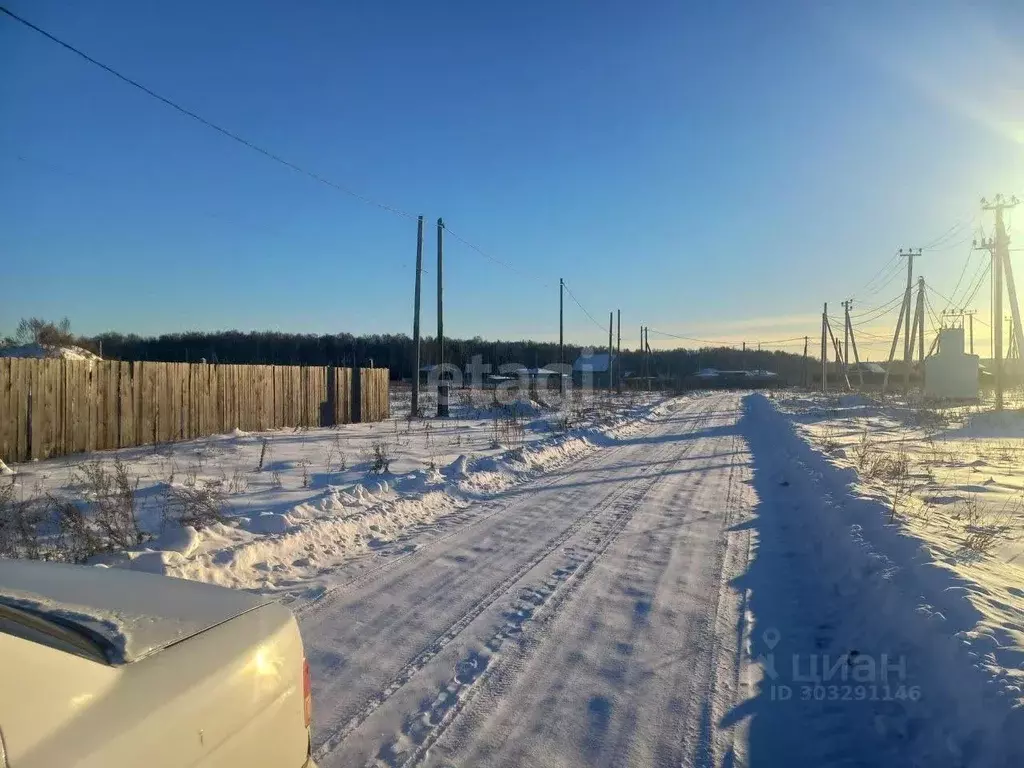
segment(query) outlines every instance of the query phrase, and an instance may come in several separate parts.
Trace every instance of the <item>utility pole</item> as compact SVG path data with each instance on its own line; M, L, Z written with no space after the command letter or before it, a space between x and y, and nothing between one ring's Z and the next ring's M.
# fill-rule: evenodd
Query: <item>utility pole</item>
M647 367L645 344L645 329L643 325L640 326L640 352L642 356L641 359L641 364L640 368L642 376L646 377L646 365Z
M419 382L421 362L420 357L420 315L423 233L423 216L418 217L414 306L413 340L414 352L414 363L411 412L414 417L419 415Z
M853 298L843 302L844 309L845 323L844 371L848 379L849 351L851 343L853 348L855 361L858 371L858 376L859 388L863 389L864 384L863 379L863 369L861 368L850 314L853 304Z
M621 309L617 310L616 325L616 359L618 364L616 382L616 390L617 394L621 394L622 390L622 378L621 355Z
M913 271L913 256L921 254L921 249L914 250L909 248L905 253L907 259L908 269L904 309L905 313L904 324L905 328L904 349L904 395L909 394L910 376L910 370L912 358L911 353L911 302ZM902 248L899 253L904 253Z
M827 367L828 363L827 346L827 301L823 306L821 333L821 350L822 372L822 393L827 392Z
M919 373L921 381L921 389L923 394L925 385L925 368L924 363L925 359L924 338L925 308L925 279L919 276L918 287L917 307L918 323L918 337Z
M803 371L802 382L805 389L808 388L808 380L809 376L808 365L808 353L809 337L805 335L804 339L803 364Z
M559 284L560 288L559 305L559 366L564 368L564 306L564 279L560 278ZM564 371L559 371L559 390L560 394L564 394Z
M649 341L649 327L644 327L645 366L647 383L647 388L648 394L652 389L651 379L652 377L651 352Z
M968 318L969 340L970 355L974 355L973 317L977 314L977 310L971 310L969 311L963 311L960 313Z
M852 299L840 302L844 309L844 334L843 357L844 366L848 366L849 362L849 343L850 321L850 311L852 304Z
M438 217L437 222L437 333L438 355L437 363L438 367L437 417L448 417L449 411L450 383L445 379L444 360L443 303L443 238L444 224L442 219Z
M850 310L854 301L850 299L841 303L844 309L844 334L843 357L843 368L844 376L848 377L849 357L851 330Z
M613 371L613 324L614 312L609 311L608 343L608 366L607 370L608 378L608 392L610 395L612 391Z
M1014 320L1014 334L1017 338L1019 348L1022 337L1021 325L1009 257L1009 238L1006 232L1003 213L1006 209L1015 207L1019 202L1015 196L1007 200L1001 195L997 195L992 202L982 199L982 210L995 212L996 238L981 245L991 253L993 264L993 321L992 325L994 350L995 376L995 410L1002 410L1004 379L1002 347L1003 290L1002 285L1004 268L1008 268L1007 273L1010 285L1011 310Z
M840 343L832 330L826 314L825 323L828 334L832 342L836 357L837 371L842 372L847 390L852 389L845 368L842 364L842 351Z

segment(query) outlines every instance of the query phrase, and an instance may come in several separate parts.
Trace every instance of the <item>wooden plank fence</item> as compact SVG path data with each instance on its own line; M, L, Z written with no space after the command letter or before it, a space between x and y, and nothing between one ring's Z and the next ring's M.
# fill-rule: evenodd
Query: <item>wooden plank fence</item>
M387 369L254 365L226 365L15 358L0 358L0 460L18 462L82 452L184 440L239 430L260 431L284 427L314 427L362 421L380 421L389 417L389 373Z

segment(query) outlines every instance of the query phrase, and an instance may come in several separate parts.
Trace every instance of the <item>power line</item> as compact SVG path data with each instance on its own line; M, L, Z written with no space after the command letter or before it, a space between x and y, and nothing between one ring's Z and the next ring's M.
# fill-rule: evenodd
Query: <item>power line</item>
M961 303L963 307L970 305L980 289L991 268L991 260L983 261L975 277L974 286L966 300Z
M603 332L606 330L605 326L596 320L591 314L576 297L571 290L568 285L563 282L563 286L574 302L595 325Z
M729 342L695 338L661 331L651 328L647 328L649 332L653 332L659 335L665 336L681 340L690 341L704 344L715 345L728 346Z
M883 304L856 314L851 314L851 319L857 320L853 325L861 325L869 322L890 312L894 309L904 300L905 292L901 291L900 293Z
M956 297L958 291L962 283L971 259L975 249L972 244L972 246L964 262L964 265L958 280L952 292L952 296ZM947 309L951 308L948 304L946 308Z
M948 302L947 307L954 305L954 301L942 293L933 288L930 284L926 284L926 289L934 294L939 298L947 302Z
M891 270L889 277L883 284L871 291L868 295L874 295L892 280L892 275L900 272L898 260L899 252L893 254L891 258L859 289L854 293L857 294L868 289L887 270Z
M938 250L937 246L960 234L960 231L971 226L978 218L976 213L972 218L965 222L961 220L955 223L941 235L931 241L927 244L921 246L921 250Z
M529 279L534 280L547 287L551 286L533 275L526 273L509 263L490 254L451 230L446 221L445 226L445 233L449 236L457 240L481 256L494 263Z
M207 127L240 144L286 167L303 174L320 183L351 196L365 203L389 212L415 221L417 216L372 198L285 159L280 156L205 118L92 57L81 50L55 36L0 5L0 12L108 73L127 84Z

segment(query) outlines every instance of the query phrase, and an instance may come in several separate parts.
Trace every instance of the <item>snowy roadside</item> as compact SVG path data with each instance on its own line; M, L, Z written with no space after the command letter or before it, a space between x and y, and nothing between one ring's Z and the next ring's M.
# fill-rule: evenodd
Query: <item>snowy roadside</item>
M37 543L43 550L65 532L53 519L67 501L83 509L92 522L103 512L102 497L117 498L117 461L132 485L132 505L144 543L88 557L90 563L139 570L285 596L316 596L332 583L332 570L364 557L415 550L417 535L429 531L478 501L579 459L604 444L644 430L666 402L661 396L590 397L562 411L544 408L526 398L498 407L480 392L476 399L463 398L448 419L401 419L331 428L233 434L147 448L82 455L12 466L2 483L10 511L34 509L42 535Z
M806 474L814 496L799 506L824 511L805 520L825 547L818 577L854 614L848 646L858 648L871 642L907 653L912 676L927 681L928 689L908 712L897 737L936 745L932 758L955 756L959 764L987 765L1024 758L1024 740L1020 735L1024 705L1024 570L1018 565L1020 518L1019 454L1024 425L1020 414L990 415L954 410L938 413L897 402L877 402L856 394L833 398L786 394L771 407L757 395L749 406L776 436L777 443Z

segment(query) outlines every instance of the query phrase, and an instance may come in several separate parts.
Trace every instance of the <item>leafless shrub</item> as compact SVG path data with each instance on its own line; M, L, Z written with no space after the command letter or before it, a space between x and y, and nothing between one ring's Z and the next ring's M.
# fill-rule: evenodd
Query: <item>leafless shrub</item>
M997 447L999 461L1009 464L1017 462L1020 452L1020 447L1015 441L1009 440L1002 440Z
M525 437L525 427L518 409L512 406L495 409L492 425L492 446L496 448L502 446L513 449L521 448Z
M186 470L184 484L188 487L196 487L198 475L200 468L195 464L190 464Z
M342 447L341 437L339 433L335 433L332 441L328 448L327 454L325 460L325 472L328 477L332 475L335 471L342 472L347 468L346 459ZM395 425L397 433L398 422L396 420Z
M1004 542L1013 542L1019 540L1024 532L1024 497L1018 496L1004 502L999 509L993 509L981 503L976 494L966 494L957 500L952 511L949 524L958 523L964 535L961 547L963 551L975 555L986 555L997 545Z
M87 506L86 513L105 544L114 548L125 549L142 543L144 536L137 523L137 500L138 478L132 479L129 475L128 466L117 457L110 468L99 461L88 462L80 466L76 473L76 480L83 488L83 493Z
M227 484L229 492L233 494L243 494L248 490L249 484L248 474L240 468L236 467L230 479Z
M821 450L827 454L834 454L840 449L841 445L836 435L835 429L830 425L826 425L818 438L818 443Z
M309 488L309 467L311 463L308 458L304 458L299 461L302 471L302 488Z
M12 558L41 559L45 553L40 529L45 519L45 511L35 498L26 499L18 498L14 484L0 486L0 556Z
M880 479L884 484L890 498L890 522L894 521L897 515L902 515L911 500L914 488L913 480L910 471L910 461L906 449L905 444L901 441L895 454L878 457L872 464L870 471L873 477Z
M386 438L373 441L369 458L372 471L378 474L385 474L390 472L390 465L393 460L392 449Z
M257 472L262 472L263 470L269 447L269 441L265 438L261 440L261 446L259 459L257 468L256 469Z
M110 548L109 544L105 544L95 530L79 503L66 499L58 499L49 495L48 500L56 521L58 532L56 541L57 555L59 559L76 563L83 563L93 556Z
M166 506L163 511L164 524L171 523L179 525L188 525L200 529L218 522L223 522L227 519L224 511L225 493L222 483L216 482L197 487L176 487L169 489Z
M868 427L864 427L858 443L854 446L853 451L854 456L859 471L863 472L868 467L874 453L874 447Z
M271 479L273 487L277 488L281 488L283 484L281 476L278 470L274 469L272 472Z

